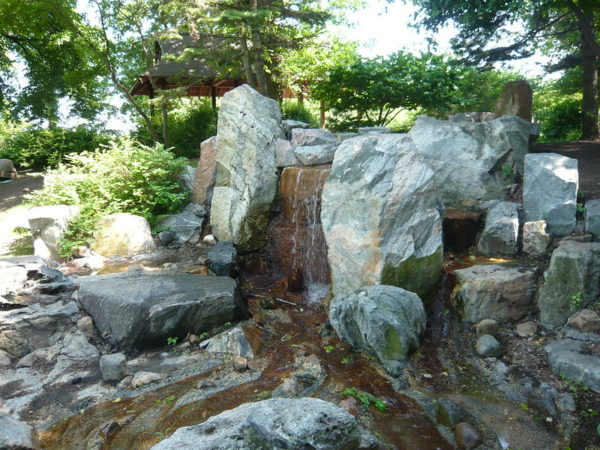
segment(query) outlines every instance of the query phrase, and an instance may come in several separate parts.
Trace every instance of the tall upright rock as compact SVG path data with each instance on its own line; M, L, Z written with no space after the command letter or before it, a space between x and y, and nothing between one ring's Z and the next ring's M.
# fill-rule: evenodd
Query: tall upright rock
M413 292L424 293L440 278L442 263L442 225L437 200L433 170L415 150L412 140L405 135L384 135L380 134L354 138L343 142L337 150L330 174L323 189L321 219L328 247L328 260L331 271L332 290L334 295L340 295L363 286L382 284L394 285Z
M281 113L278 103L274 100L263 96L248 85L243 85L224 95L219 113L216 150L217 158L217 172L211 210L211 223L214 235L220 240L233 241L242 252L258 249L266 243L266 231L270 216L271 206L275 198L278 180L276 162L276 140L284 137L281 121Z
M520 117L528 122L532 122L533 110L533 99L531 87L527 81L521 80L506 83L503 88L502 92L497 100L495 112L496 117L501 117L505 115L514 115Z

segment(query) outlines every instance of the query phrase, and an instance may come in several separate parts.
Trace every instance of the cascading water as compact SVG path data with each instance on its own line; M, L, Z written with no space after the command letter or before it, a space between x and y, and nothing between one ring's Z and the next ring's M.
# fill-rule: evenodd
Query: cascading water
M297 290L304 288L310 298L322 298L330 279L329 270L327 262L327 248L320 221L321 195L323 187L329 173L329 167L307 167L303 168L287 168L283 170L280 182L280 190L282 201L282 213L271 232L274 245L274 259L279 269L287 278L290 289Z

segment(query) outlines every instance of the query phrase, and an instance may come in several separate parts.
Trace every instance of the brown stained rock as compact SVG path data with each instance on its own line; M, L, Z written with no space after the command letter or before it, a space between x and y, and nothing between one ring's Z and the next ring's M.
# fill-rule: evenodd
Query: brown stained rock
M574 328L582 332L600 332L600 316L595 312L587 309L583 309L569 319L567 323L570 327Z
M532 90L528 82L521 80L506 83L497 101L496 105L495 114L497 118L501 117L508 114L515 115L529 122L532 122Z
M241 356L237 355L233 357L232 361L234 370L241 373L242 372L246 371L248 367L248 360Z
M455 427L454 434L455 439L458 447L464 449L469 449L474 448L478 446L483 442L480 434L478 430L471 425L465 422L461 422Z
M481 212L469 211L449 208L444 211L443 230L444 250L456 253L466 252L470 247L474 246L476 237L481 227L482 220L482 216Z
M264 347L265 338L263 329L260 327L251 323L247 323L242 326L242 330L251 347L253 354L256 355L262 351Z
M338 403L338 406L346 410L351 414L354 416L358 416L359 410L360 405L358 401L355 397L349 396L342 400Z
M532 321L528 321L520 323L516 326L516 333L519 337L524 338L528 338L532 337L536 334L537 330L537 324Z
M192 202L200 204L205 204L209 205L212 198L212 191L215 183L216 175L216 137L214 136L201 143L200 148L201 150L199 162L195 172L194 185L192 195Z

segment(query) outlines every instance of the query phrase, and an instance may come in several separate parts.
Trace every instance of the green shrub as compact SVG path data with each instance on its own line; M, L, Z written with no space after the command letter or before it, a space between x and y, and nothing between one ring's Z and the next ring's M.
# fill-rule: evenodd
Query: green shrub
M197 158L199 154L199 146L201 142L212 136L216 135L217 113L213 109L209 101L202 99L188 99L172 101L173 106L168 115L168 131L169 145L175 155L188 158ZM141 123L133 133L135 139L147 145L152 145L152 140L150 134L145 126ZM161 114L155 114L152 120L156 129L160 134L162 129Z
M285 120L295 120L307 123L313 128L317 128L320 126L319 119L308 107L303 104L293 101L284 101L282 105L282 118Z
M581 139L582 129L581 93L565 95L553 90L548 90L536 95L536 101L534 105L535 120L541 124L541 130L540 141L567 141Z
M75 247L88 243L93 233L96 220L103 215L124 212L143 216L153 223L156 216L176 212L182 207L188 196L177 180L186 162L184 158L177 158L161 145L151 147L140 144L128 139L111 142L107 147L69 157L69 165L60 164L58 168L47 173L44 188L32 195L29 200L34 205L72 204L80 206L81 212L79 216L72 220L61 244L63 256L69 256Z
M56 128L52 129L44 129L29 127L17 129L15 133L5 138L0 147L0 158L9 158L20 168L42 169L46 167L57 167L67 155L81 153L85 151L91 151L108 142L109 136L91 129L80 127L73 129Z

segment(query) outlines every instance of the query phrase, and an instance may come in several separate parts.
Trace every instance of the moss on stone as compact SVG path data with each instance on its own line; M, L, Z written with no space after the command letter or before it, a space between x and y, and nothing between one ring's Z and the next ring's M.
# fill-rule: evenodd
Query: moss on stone
M400 335L397 329L390 326L385 331L385 338L386 344L382 355L380 355L382 360L406 360L406 350L400 337Z
M422 296L438 281L442 273L443 253L441 245L436 252L426 257L418 258L413 255L398 266L394 266L386 263L383 269L381 279L381 284L397 286Z

